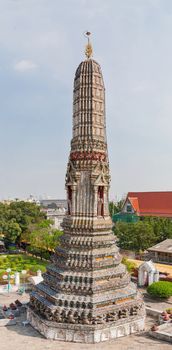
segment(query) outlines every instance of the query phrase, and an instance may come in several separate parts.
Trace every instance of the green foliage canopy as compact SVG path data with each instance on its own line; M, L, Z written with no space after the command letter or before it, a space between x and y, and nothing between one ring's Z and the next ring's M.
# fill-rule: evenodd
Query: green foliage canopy
M109 204L109 212L111 217L115 214L120 212L122 208L124 201L122 198L121 200L115 203L116 202L110 201Z
M129 220L115 222L114 229L113 227L114 232L118 239L118 243L121 248L124 249L138 251L143 251L155 244L156 244L168 238L172 238L172 222L169 218L155 217L138 217L139 221L135 222L132 219L130 223ZM121 200L116 203L111 201L109 204L109 211L112 218L114 214L120 213L125 200Z
M163 241L164 240L168 238L172 238L172 223L171 219L159 217L145 217L143 220L143 222L149 223L152 227L157 240L157 242Z
M115 223L113 230L118 239L118 243L120 248L130 250L139 251L143 251L156 244L168 238L172 238L172 221L166 218L151 217L147 217L134 223L120 222Z
M43 220L45 218L45 214L41 211L39 206L34 203L27 202L21 201L16 201L9 204L4 203L0 203L0 233L4 235L7 242L15 243L20 240L21 234L27 232L29 228L30 225L36 224Z
M114 232L117 237L119 241L119 246L123 249L133 250L137 251L142 250L142 251L146 249L152 245L156 242L156 237L152 226L147 222L144 222L140 221L135 223L117 222L114 228Z
M29 237L29 243L30 243L32 247L34 247L47 250L51 249L52 251L58 245L60 236L62 235L62 232L51 227L51 221L49 220L44 220L42 221L36 225L35 225L34 229L30 232Z

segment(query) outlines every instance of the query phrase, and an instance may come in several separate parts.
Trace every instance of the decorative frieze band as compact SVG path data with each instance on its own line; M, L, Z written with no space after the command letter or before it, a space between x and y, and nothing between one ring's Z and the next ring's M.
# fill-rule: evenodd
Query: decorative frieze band
M105 153L92 151L92 152L85 151L81 152L79 151L75 151L70 154L70 160L91 160L106 161L106 155Z

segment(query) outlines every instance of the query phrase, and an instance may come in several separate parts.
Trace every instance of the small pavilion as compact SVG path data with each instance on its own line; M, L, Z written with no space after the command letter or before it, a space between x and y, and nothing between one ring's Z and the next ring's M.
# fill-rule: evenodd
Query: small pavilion
M156 268L152 261L150 260L148 261L146 261L139 266L138 273L138 283L139 287L146 286L152 284L153 282L157 282L159 279L159 272Z

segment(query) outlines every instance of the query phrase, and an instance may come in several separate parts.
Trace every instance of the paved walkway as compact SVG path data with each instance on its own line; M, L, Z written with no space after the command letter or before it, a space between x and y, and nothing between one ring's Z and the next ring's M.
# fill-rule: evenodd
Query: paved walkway
M9 295L6 291L5 293L0 294L0 305L5 305L9 306L10 303L14 303L17 299L21 301L22 302L28 302L29 300L29 295L28 293L24 293L22 296L15 292L10 292Z
M7 294L7 292L8 286L6 285L0 285L0 294L5 294L3 295ZM15 292L18 290L18 287L13 285L10 285L10 293Z
M150 298L145 297L144 300L146 306L151 308L154 309L161 311L164 311L169 308L172 308L172 302L170 301L161 301L157 302L157 300L154 300Z
M127 337L123 337L113 341L91 345L87 345L75 343L67 343L49 340L44 338L34 329L29 325L24 327L21 322L26 319L26 314L22 314L20 318L17 318L17 324L13 326L3 327L0 328L0 350L5 350L13 349L20 350L75 350L170 350L171 346L170 344L149 338L146 332L139 334L132 335ZM5 304L8 305L18 299L23 302L28 301L29 295L27 294L20 296L15 293L10 293L10 295L0 295L0 304L3 305ZM147 318L146 325L146 331L150 329L151 325L155 322L152 318Z

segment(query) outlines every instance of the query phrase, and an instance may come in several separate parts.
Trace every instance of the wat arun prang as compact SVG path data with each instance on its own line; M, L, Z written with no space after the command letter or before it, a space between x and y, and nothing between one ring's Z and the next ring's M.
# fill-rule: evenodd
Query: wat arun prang
M112 232L112 222L109 215L108 202L108 197L110 178L106 136L105 115L105 91L101 69L98 63L91 58L92 50L89 40L86 49L86 60L80 63L76 71L74 82L73 109L73 137L71 143L71 149L67 168L66 185L68 204L68 213L63 223L64 233L61 239L61 244L57 248L51 264L44 275L44 281L37 285L31 294L27 317L31 324L42 334L47 338L65 341L91 343L103 341L127 335L144 329L145 310L142 298L136 287L130 280L130 276L122 262L119 250L115 243L116 239Z

